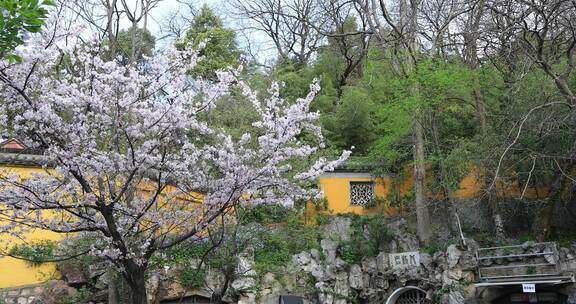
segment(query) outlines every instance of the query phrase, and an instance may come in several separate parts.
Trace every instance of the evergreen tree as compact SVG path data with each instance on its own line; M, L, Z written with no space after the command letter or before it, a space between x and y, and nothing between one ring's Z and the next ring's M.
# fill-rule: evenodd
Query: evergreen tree
M155 37L146 29L132 27L125 30L121 30L116 37L117 49L119 50L124 61L128 62L133 61L141 61L144 56L149 57L152 55L155 47Z
M216 79L216 71L239 66L241 52L239 51L234 30L224 27L222 20L205 4L201 9L198 15L194 18L190 27L187 31L185 37L181 42L176 45L181 48L189 45L194 48L200 48L200 55L202 59L195 68L190 71L190 74L207 79Z

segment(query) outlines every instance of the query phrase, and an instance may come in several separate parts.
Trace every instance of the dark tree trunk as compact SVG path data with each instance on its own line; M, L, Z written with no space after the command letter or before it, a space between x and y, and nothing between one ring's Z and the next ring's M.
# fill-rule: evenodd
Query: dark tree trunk
M234 277L235 271L235 266L234 268L225 270L224 273L224 281L221 288L220 288L211 295L211 303L219 304L223 304L225 303L223 299L229 287L231 280L232 282Z
M140 279L139 279L134 282L129 283L130 291L130 303L133 304L147 304L147 296L145 283L145 279L144 278Z
M146 281L145 279L146 265L140 266L132 260L127 260L124 264L125 269L125 273L124 275L130 290L129 291L129 298L130 304L147 304Z

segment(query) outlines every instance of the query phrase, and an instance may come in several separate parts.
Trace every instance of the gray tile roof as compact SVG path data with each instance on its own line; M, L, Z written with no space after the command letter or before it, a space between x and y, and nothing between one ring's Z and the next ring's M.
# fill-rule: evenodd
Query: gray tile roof
M46 165L50 165L53 161L51 158L43 155L34 154L30 154L22 151L19 151L22 153L17 153L4 151L0 151L0 165L15 165L32 166L36 166L40 167Z

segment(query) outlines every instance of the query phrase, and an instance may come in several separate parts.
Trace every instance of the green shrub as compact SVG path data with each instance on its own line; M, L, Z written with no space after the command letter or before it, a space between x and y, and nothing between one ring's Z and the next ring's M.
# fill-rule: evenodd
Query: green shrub
M21 244L13 246L9 251L10 255L18 257L25 259L27 263L33 266L37 266L53 258L54 256L54 252L57 246L56 242L46 240L42 240L32 244Z
M341 259L350 264L354 264L360 262L364 254L357 246L358 245L353 242L345 242L338 247L338 254Z
M534 236L527 234L525 235L520 236L519 240L521 243L530 242L528 241L532 242L536 240Z
M319 226L323 226L328 224L330 220L331 216L330 215L318 213L315 217L316 223Z
M282 206L269 204L261 204L263 205L248 206L238 209L238 221L240 225L246 225L250 223L270 224L277 223L281 223L285 222L288 217L297 213L294 209L288 208Z
M165 251L165 255L163 257L159 256L155 256L153 260L154 264L163 265L172 264L183 265L187 265L192 260L201 258L208 253L211 248L211 246L207 240L200 241L194 241L184 242L176 246L172 247Z
M262 235L261 244L260 248L255 250L254 257L257 270L258 273L262 273L270 271L272 272L287 263L291 257L291 253L289 247L289 243L284 234L271 232L273 233L266 233Z
M290 261L292 255L319 247L319 242L320 234L315 227L307 225L300 220L296 214L291 214L285 220L285 225L276 227L275 229L261 231L255 241L256 245L254 254L257 271L260 274L270 271L275 272Z
M314 248L319 248L320 233L317 228L306 224L300 220L300 218L295 214L288 217L286 226L279 229L275 232L285 235L283 236L287 239L289 251L293 254L299 253L303 251L308 251Z
M441 303L441 302L443 295L448 294L452 291L456 290L456 286L452 283L451 284L443 286L443 287L434 291L433 296L433 303Z
M576 242L576 231L570 230L566 231L561 231L554 234L551 239L557 243L559 247L564 247L569 248L575 244Z
M199 269L195 267L185 267L180 273L180 282L183 287L188 288L199 288L204 287L205 283L206 272L204 268Z
M437 242L434 242L426 246L420 248L420 252L426 253L432 255L437 252L442 250L442 249L441 245Z
M421 252L426 253L432 255L437 252L444 251L446 251L449 246L452 245L457 245L459 241L453 240L448 240L446 241L437 241L433 242L430 244L421 248L420 249Z
M340 244L338 248L338 254L343 260L351 264L358 263L365 256L373 256L378 254L390 240L391 237L386 226L386 220L382 215L362 216L354 214L345 215L351 219L351 233L350 240Z
M261 205L244 208L237 210L241 217L242 225L233 225L212 229L205 240L184 242L155 256L151 264L155 267L159 267L167 265L184 265L185 267L181 274L180 280L183 285L189 288L201 287L205 282L206 269L225 272L236 268L238 261L238 254L243 252L248 248L253 248L254 252L255 270L260 276L268 272L278 273L288 264L293 255L314 248L319 248L320 234L316 226L306 225L297 212L278 206ZM188 265L195 265L202 259L201 270ZM275 223L271 227L266 224ZM224 240L218 239L224 235ZM226 229L223 233L220 229Z

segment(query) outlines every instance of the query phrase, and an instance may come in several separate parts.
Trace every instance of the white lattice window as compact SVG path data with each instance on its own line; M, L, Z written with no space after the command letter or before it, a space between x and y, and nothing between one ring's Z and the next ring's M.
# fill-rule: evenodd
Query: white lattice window
M372 204L374 199L374 186L372 182L350 182L350 201L351 205L367 206Z

